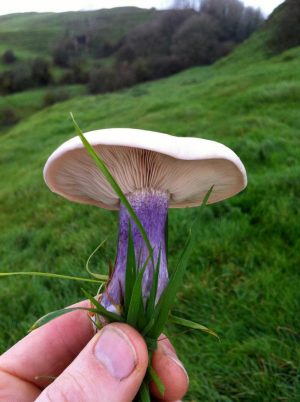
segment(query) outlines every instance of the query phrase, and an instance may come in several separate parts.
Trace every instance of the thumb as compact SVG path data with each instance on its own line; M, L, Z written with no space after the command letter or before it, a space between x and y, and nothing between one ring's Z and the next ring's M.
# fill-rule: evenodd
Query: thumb
M148 356L146 344L140 334L131 327L125 324L114 323L106 326L97 334L93 338L75 359L54 382L45 389L35 401L40 402L60 401L69 402L80 401L91 402L131 402L137 393L146 372L148 361Z

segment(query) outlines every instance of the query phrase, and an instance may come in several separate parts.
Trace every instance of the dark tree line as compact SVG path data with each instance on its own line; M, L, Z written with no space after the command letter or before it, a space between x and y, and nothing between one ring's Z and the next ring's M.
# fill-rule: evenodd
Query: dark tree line
M51 84L53 80L51 73L51 68L50 63L42 58L36 58L27 63L18 64L10 69L0 73L0 93L5 94L17 92L25 90L31 88L45 86ZM7 55L10 51L6 51L3 55Z
M11 50L7 50L2 56L2 60L5 64L10 65L10 69L0 74L0 93L9 93L54 83L58 85L67 84L87 84L90 92L95 93L107 92L130 86L143 81L157 79L168 76L191 66L211 64L221 57L229 53L236 45L244 40L262 24L263 18L261 12L250 7L246 7L238 0L176 0L172 9L159 12L154 18L142 23L134 28L118 41L103 39L100 27L83 24L75 33L67 32L63 38L54 47L52 55L52 63L42 58L37 58L27 63L19 63L16 56ZM61 77L55 82L51 74L52 65L65 69ZM113 62L109 64L103 64L103 60L110 57Z
M116 66L109 72L104 68L97 68L90 73L89 87L92 92L104 92L113 90L111 86L119 88L129 86L133 83L164 77L191 66L211 64L221 57L229 53L236 45L244 40L263 24L263 17L261 12L250 7L245 7L239 0L203 0L199 2L187 0L177 0L172 9L164 12L157 18L140 25L127 34L120 42L115 54L117 59ZM107 85L111 78L115 82ZM126 68L126 75L122 73Z
M2 55L2 62L5 64L11 64L15 63L17 59L15 54L14 53L11 49L7 49Z

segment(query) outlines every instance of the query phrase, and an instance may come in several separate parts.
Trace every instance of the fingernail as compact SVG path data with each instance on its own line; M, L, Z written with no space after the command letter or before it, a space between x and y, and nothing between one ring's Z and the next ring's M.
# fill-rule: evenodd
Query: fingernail
M185 375L187 379L187 383L189 384L189 377L187 372L181 361L175 356L171 355L167 356L178 366L181 368Z
M96 357L112 376L116 379L121 381L129 376L135 369L137 362L137 358L135 350L129 339L125 333L116 327L105 327L101 332L98 340L95 346L94 351Z
M161 342L160 345L162 347L163 351L164 354L168 355L172 355L176 356L176 351L174 347L173 347L171 343L167 342Z
M170 359L178 366L179 366L184 373L187 379L188 384L189 382L189 377L187 372L184 366L177 356L174 348L172 346L172 348L167 344L163 344L163 351L166 356Z

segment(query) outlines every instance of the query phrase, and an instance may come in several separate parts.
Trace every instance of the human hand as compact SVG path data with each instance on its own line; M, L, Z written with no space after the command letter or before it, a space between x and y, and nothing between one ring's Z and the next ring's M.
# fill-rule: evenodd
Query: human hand
M125 324L114 323L108 325L95 336L92 325L85 312L79 310L64 315L35 330L20 341L0 357L0 401L11 402L75 402L129 402L133 400L140 386L146 372L148 361L147 348L143 339L133 328ZM158 343L158 349L153 353L152 365L165 386L165 393L162 398L155 386L151 385L151 392L155 401L178 401L186 393L188 386L188 377L183 366L176 356L175 350L171 344L165 337L161 337ZM75 306L88 306L88 302L81 302ZM49 379L49 375L57 378L53 381Z

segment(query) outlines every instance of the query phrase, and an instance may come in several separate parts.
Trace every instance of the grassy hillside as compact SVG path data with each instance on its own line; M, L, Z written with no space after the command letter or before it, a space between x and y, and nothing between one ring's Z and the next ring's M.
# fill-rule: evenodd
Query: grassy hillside
M95 28L102 40L108 39L112 41L117 41L126 33L136 25L154 16L159 11L153 10L140 9L135 7L120 7L111 9L94 11L54 13L32 13L12 14L4 16L0 16L0 53L9 48L14 49L16 55L21 57L47 56L57 42L62 39L67 32L70 34L79 34L89 28Z
M0 271L35 270L70 274L85 275L84 264L87 257L102 239L108 238L106 253L108 259L113 261L116 244L117 217L115 213L69 202L51 193L43 183L42 168L49 154L61 143L75 135L68 114L71 109L84 131L108 127L129 127L153 130L186 136L194 136L217 140L233 148L244 162L248 172L249 184L247 190L230 200L208 207L203 216L202 233L190 260L185 282L178 296L177 310L187 317L193 314L200 322L219 332L221 343L205 335L192 332L178 335L179 328L169 327L168 332L189 372L191 383L187 401L236 401L259 402L282 401L295 402L300 400L299 363L300 359L299 336L300 321L299 272L300 228L299 224L300 170L300 111L300 47L272 58L256 56L251 41L240 48L236 54L212 67L192 69L167 79L138 86L122 92L101 96L80 96L34 114L0 137ZM51 310L70 304L81 298L80 285L63 281L37 278L2 279L0 283L0 350L4 350L22 336L36 318ZM170 210L169 225L169 263L172 270L195 210ZM108 264L100 256L94 263L94 268L106 273ZM90 292L96 292L96 287L90 286ZM262 38L256 35L257 46Z
M166 77L193 66L208 65L228 54L240 43L246 39L265 22L261 12L250 7L246 8L237 0L232 1L229 13L226 7L226 1L218 6L213 0L208 0L212 3L198 9L170 9L166 10L144 9L133 7L124 7L94 11L55 13L34 13L16 14L0 17L0 94L8 94L36 88L74 84L85 84L90 94L102 94L130 87L136 84Z

